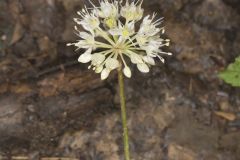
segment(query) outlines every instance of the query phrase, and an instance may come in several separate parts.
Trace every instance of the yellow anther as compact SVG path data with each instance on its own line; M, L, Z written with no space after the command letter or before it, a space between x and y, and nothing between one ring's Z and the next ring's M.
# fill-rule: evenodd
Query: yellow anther
M116 27L117 25L115 18L107 18L105 21L105 25L106 23L107 27L112 28Z
M128 29L124 28L122 32L122 33L124 37L128 37L129 36L129 32Z

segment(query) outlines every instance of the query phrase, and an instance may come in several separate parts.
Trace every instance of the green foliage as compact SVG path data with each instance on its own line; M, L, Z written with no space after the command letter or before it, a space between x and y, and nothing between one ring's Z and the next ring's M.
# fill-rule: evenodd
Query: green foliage
M240 55L237 59L236 57L236 61L228 66L227 69L219 74L220 78L224 80L225 82L230 84L235 87L240 87Z

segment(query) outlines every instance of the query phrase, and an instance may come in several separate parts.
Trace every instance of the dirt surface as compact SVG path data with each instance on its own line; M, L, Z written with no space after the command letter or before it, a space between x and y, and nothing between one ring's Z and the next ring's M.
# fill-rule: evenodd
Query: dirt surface
M73 48L66 47L66 43L77 40L73 30L74 23L72 19L84 4L89 5L88 0L0 0L0 159L22 158L37 159L44 157L66 157L84 160L123 160L123 147L116 72L106 81L101 81L98 75L87 69L87 66L77 63L77 58L81 52L75 53ZM141 74L133 65L134 71L132 79L126 79L126 88L131 151L133 160L240 160L240 90L225 84L218 78L217 73L223 69L240 54L240 0L145 0L143 4L147 14L155 11L165 18L167 37L171 38L172 44L169 50L175 55L168 57L165 65L158 63L149 74Z

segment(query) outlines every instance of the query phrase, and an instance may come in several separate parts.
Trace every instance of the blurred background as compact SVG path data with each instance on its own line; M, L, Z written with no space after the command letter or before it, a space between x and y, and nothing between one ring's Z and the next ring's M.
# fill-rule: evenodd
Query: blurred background
M76 12L85 5L91 5L87 0L0 0L0 159L22 158L37 159L44 157L66 157L84 160L123 160L123 154L122 133L118 95L117 77L115 71L107 81L101 81L98 75L87 69L87 65L79 64L76 59L82 52L74 52L74 48L66 47L66 43L73 42L78 38L73 32L74 23L72 19L77 16ZM165 18L166 36L173 41L169 50L174 55L166 58L166 64L159 63L147 74L142 74L133 66L133 77L126 80L126 88L131 152L134 160L240 160L240 90L226 84L218 78L218 73L222 70L240 54L240 0L144 0L145 15L154 12Z

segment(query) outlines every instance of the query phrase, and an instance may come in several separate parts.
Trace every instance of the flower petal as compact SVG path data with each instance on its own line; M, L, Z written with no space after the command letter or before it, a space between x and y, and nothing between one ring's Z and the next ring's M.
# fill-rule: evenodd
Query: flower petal
M121 35L122 34L122 30L118 28L113 28L115 29L110 29L109 32L111 35Z
M135 64L142 63L143 63L142 58L141 56L133 52L130 52L130 56L131 62Z
M106 68L102 70L101 75L101 80L103 80L107 79L108 75L109 77L110 71L110 70Z
M123 72L126 77L131 78L132 74L130 68L126 66L123 70Z
M99 65L105 60L105 55L104 55L100 53L96 53L92 55L92 63L94 66Z
M143 35L139 35L141 34L137 35L136 34L136 39L140 47L141 47L146 44L146 42L149 40L146 38L149 38Z
M148 56L144 56L143 59L145 62L151 65L155 65L155 62L153 57Z
M116 59L112 58L108 58L106 61L106 68L111 69L109 70L113 70L119 67L119 61Z
M78 58L78 61L81 63L87 63L91 61L92 55L91 56L92 49L90 48Z
M95 72L97 73L101 73L103 69L103 68L102 64L101 66L96 67Z
M93 37L92 35L86 32L81 32L80 31L79 36L84 39L89 39Z
M144 63L140 63L136 65L138 66L137 67L139 70L140 71L144 73L148 73L149 71L149 69L148 65L147 65Z
M163 64L164 62L165 64L165 59L162 57L158 55L157 56Z

